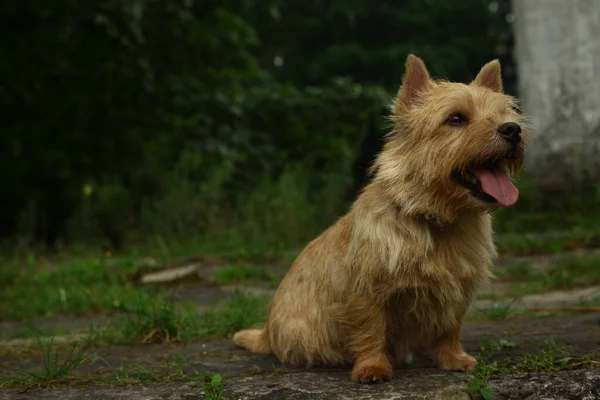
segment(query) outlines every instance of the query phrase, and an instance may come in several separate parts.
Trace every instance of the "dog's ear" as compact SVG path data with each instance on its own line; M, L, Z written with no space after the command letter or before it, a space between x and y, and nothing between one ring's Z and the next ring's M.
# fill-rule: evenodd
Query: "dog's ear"
M400 90L398 96L398 100L406 104L412 104L418 94L424 90L431 82L431 77L423 61L418 57L412 54L407 57L405 68L405 71Z
M487 88L495 92L502 93L503 91L503 86L501 74L501 68L499 60L496 59L490 62L483 66L479 73L473 82L476 85Z

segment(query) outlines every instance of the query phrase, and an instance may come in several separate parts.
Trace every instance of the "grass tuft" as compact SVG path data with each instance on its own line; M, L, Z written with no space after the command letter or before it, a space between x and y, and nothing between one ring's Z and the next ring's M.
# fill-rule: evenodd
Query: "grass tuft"
M228 336L241 329L249 328L258 323L264 322L266 318L267 305L269 301L267 297L248 294L237 290L232 298L219 304L208 310L202 315L201 322L201 333L205 336Z
M0 387L6 386L8 387L17 386L25 389L49 387L60 385L73 379L72 372L76 367L89 360L95 358L94 354L88 353L83 351L81 346L77 342L73 342L66 357L60 355L59 347L53 346L53 339L46 342L42 356L42 367L38 370L32 371L26 368L15 372L7 379L0 383Z

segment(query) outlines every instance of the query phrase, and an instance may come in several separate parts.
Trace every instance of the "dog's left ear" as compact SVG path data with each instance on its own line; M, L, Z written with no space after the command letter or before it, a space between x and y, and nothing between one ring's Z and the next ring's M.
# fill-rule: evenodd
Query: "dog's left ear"
M423 61L418 57L412 54L410 54L407 58L405 66L405 72L399 92L398 99L401 103L408 104L412 104L418 96L431 82L431 77Z
M475 85L487 88L495 92L502 93L503 91L503 86L501 74L501 68L499 60L496 59L490 62L483 66L479 73L473 82Z

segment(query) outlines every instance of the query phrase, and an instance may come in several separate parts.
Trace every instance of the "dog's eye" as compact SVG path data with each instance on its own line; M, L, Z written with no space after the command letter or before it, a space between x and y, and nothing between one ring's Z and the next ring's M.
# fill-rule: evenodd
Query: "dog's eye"
M512 105L511 107L514 112L518 114L522 114L522 112L521 108L517 105Z
M450 116L447 121L448 124L458 126L463 125L467 123L467 118L462 114L458 113Z

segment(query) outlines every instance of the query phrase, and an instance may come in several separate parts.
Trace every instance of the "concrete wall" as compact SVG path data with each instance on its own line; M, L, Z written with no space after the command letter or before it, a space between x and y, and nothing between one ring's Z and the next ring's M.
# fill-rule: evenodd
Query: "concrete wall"
M534 127L529 144L525 167L528 175L534 178L534 182L542 187L553 188L582 183L600 183L600 0L512 0L515 19L516 58L519 81L519 92L524 112L530 116L530 122Z

